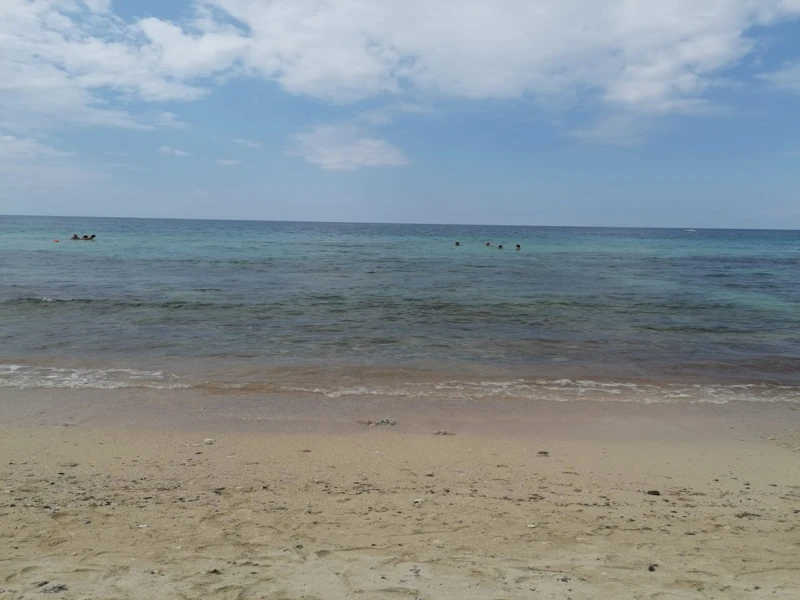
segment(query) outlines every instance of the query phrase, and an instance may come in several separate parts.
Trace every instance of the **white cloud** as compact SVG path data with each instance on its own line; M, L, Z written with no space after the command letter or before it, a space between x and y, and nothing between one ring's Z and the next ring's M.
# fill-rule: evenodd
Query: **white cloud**
M241 161L233 159L219 159L214 162L218 165L222 167L229 167L241 164Z
M265 77L276 80L289 92L346 102L367 97L408 91L474 99L531 97L543 99L593 94L611 107L659 113L692 110L719 73L751 52L754 43L745 35L753 25L766 25L800 15L798 0L718 0L709 3L692 0L539 0L508 0L492 1L412 0L373 2L358 0L210 0L206 2L249 27L249 47L242 64Z
M800 61L786 64L781 69L762 75L762 78L767 81L775 87L781 90L800 94Z
M652 124L641 115L628 113L617 113L601 116L587 126L570 132L570 136L585 143L620 146L633 146L641 142L652 128Z
M181 121L177 115L171 112L160 112L155 119L155 124L162 127L178 129L186 129L189 127L187 123Z
M0 197L4 196L11 201L16 201L15 195L24 195L40 191L57 191L62 192L71 187L80 186L103 178L107 175L93 167L81 163L73 153L55 148L39 139L18 136L0 132Z
M425 0L194 0L191 20L178 23L153 17L127 21L115 15L110 0L1 0L0 5L0 127L20 133L70 126L153 128L153 121L136 113L137 102L193 101L232 77L253 77L277 82L287 92L338 102L393 96L397 101L443 97L480 100L525 98L552 107L590 106L602 114L662 115L706 110L710 90L720 83L726 71L754 51L754 29L800 17L800 0ZM797 64L764 76L778 88L798 90ZM377 125L383 117L378 111L370 116Z
M4 134L0 133L0 159L9 160L44 158L66 157L71 155L71 153L58 150L34 139L17 137L13 135Z
M83 3L92 11L96 13L108 13L111 9L112 0L83 0Z
M243 146L253 149L260 149L262 146L261 142L240 138L234 138L230 140L230 141Z
M288 150L288 154L302 157L308 162L319 166L327 170L353 170L363 167L394 167L406 165L410 162L403 152L385 140L372 137L368 132L356 125L346 124L337 125L320 125L312 128L306 132L295 134L291 137L292 145Z
M193 75L172 56L181 51L192 52L202 67L195 70L196 75L212 76L221 59L203 61L203 47L186 47L191 37L184 35L165 52L160 42L170 34L148 25L148 20L128 23L110 13L111 3L98 0L54 2L47 0L3 0L0 5L0 125L18 132L44 130L68 126L95 126L152 129L150 120L132 113L129 108L131 100L152 101L183 101L197 99L208 91L192 82ZM204 33L205 44L215 44L218 38ZM222 50L213 50L211 54L219 57ZM147 33L155 29L152 39Z
M138 28L143 32L149 43L145 47L145 55L161 73L173 78L177 81L188 80L194 77L205 77L230 68L247 53L251 41L242 35L240 31L231 26L215 25L213 30L209 30L193 35L176 24L155 18L146 18L138 22Z
M167 146L160 146L158 151L162 154L170 156L181 157L189 157L192 155L184 151Z

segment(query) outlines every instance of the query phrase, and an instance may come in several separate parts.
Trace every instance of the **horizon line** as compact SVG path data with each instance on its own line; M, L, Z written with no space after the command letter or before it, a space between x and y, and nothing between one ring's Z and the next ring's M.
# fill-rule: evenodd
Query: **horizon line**
M192 218L182 217L140 217L126 216L50 215L10 214L0 214L0 218L7 217L87 219L116 219L139 220L207 221L216 222L281 223L330 224L353 225L393 225L426 226L481 227L516 227L539 228L570 228L593 229L643 229L686 230L690 229L703 230L728 231L777 231L796 232L800 229L770 227L754 228L732 227L722 227L676 226L662 227L650 225L635 226L609 225L551 225L464 223L444 223L353 221L327 221L305 220L269 219L218 218L196 217Z

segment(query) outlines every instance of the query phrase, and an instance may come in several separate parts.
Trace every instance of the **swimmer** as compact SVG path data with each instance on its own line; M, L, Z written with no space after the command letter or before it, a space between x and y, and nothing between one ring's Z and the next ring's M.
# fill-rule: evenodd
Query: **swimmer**
M455 244L455 246L460 246L460 242L458 241L456 241Z
M84 235L81 239L83 240L81 241L88 241L90 239L88 235Z
M520 244L517 244L515 248L516 251L520 251L521 249L521 248Z
M77 234L73 234L71 238L71 240L80 240L80 238Z
M503 249L503 245L501 243L499 246L498 244L498 249Z
M490 242L486 242L485 246L488 247L492 246L491 245L491 243Z
M96 236L97 235L93 234L89 237L89 241L95 241ZM516 248L519 249L519 248L520 247Z

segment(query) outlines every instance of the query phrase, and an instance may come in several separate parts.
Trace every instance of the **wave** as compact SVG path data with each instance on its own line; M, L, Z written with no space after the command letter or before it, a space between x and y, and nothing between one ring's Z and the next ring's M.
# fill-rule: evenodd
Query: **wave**
M156 314L169 314L208 311L210 320L237 310L237 314L276 315L278 310L287 315L296 315L298 310L313 310L322 318L335 319L342 311L365 312L390 321L402 319L417 325L446 319L461 323L466 321L478 323L502 321L506 324L531 324L544 326L553 320L576 319L588 320L590 316L611 313L648 316L681 311L695 313L736 309L733 304L719 303L677 303L670 301L639 302L627 305L609 300L589 300L546 298L523 301L504 301L488 300L472 303L465 303L429 298L401 298L370 295L350 298L340 294L310 294L302 298L288 297L242 301L186 298L178 299L35 297L12 298L0 301L0 306L22 311L44 309L55 312L59 306L70 312L79 307L90 307L99 312L133 310L164 311ZM702 328L697 332L728 332L724 326L711 325Z
M22 306L58 304L68 304L93 305L118 309L125 308L139 308L182 309L192 309L199 310L217 308L227 309L253 307L258 305L243 303L233 303L184 300L152 301L133 299L87 298L76 298L24 297L0 301L0 305L13 306Z
M411 399L444 400L524 400L569 402L567 401L626 402L649 404L672 403L699 404L703 403L722 404L733 402L784 402L800 404L800 386L784 386L765 384L648 384L628 382L600 382L592 380L550 379L519 380L505 381L467 381L457 380L435 383L408 383L397 386L373 386L291 387L286 389L296 392L318 395L333 399L345 397L375 396L404 397Z
M79 302L93 302L89 299L67 298L57 298L43 297L39 298L35 297L25 297L21 298L15 298L2 301L1 304L39 304L56 303Z
M0 387L23 389L108 389L135 388L182 389L192 386L181 380L178 376L157 371L145 371L121 368L100 369L84 368L86 369L19 365L13 364L0 364Z
M726 404L730 402L784 402L800 404L800 386L763 383L722 384L701 383L650 383L627 381L597 381L589 379L573 379L523 378L507 380L485 380L451 379L414 381L412 377L401 380L391 374L384 378L366 375L359 383L337 384L335 375L311 371L303 375L308 384L298 382L294 374L290 383L280 374L266 380L226 381L194 380L169 373L125 368L72 368L10 364L0 364L0 388L35 389L113 389L136 388L171 390L190 389L213 394L259 394L265 396L319 396L330 399L349 398L397 398L422 401L475 401L488 400L519 401L596 402L716 404Z

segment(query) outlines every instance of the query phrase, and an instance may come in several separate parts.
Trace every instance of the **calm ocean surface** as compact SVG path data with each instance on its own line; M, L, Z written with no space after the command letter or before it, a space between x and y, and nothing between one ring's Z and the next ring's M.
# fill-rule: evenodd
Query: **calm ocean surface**
M187 387L349 395L600 398L652 401L800 400L800 231L772 231L617 229L301 223L24 217L0 217L0 387L54 388ZM97 242L69 241L72 234L97 234Z

